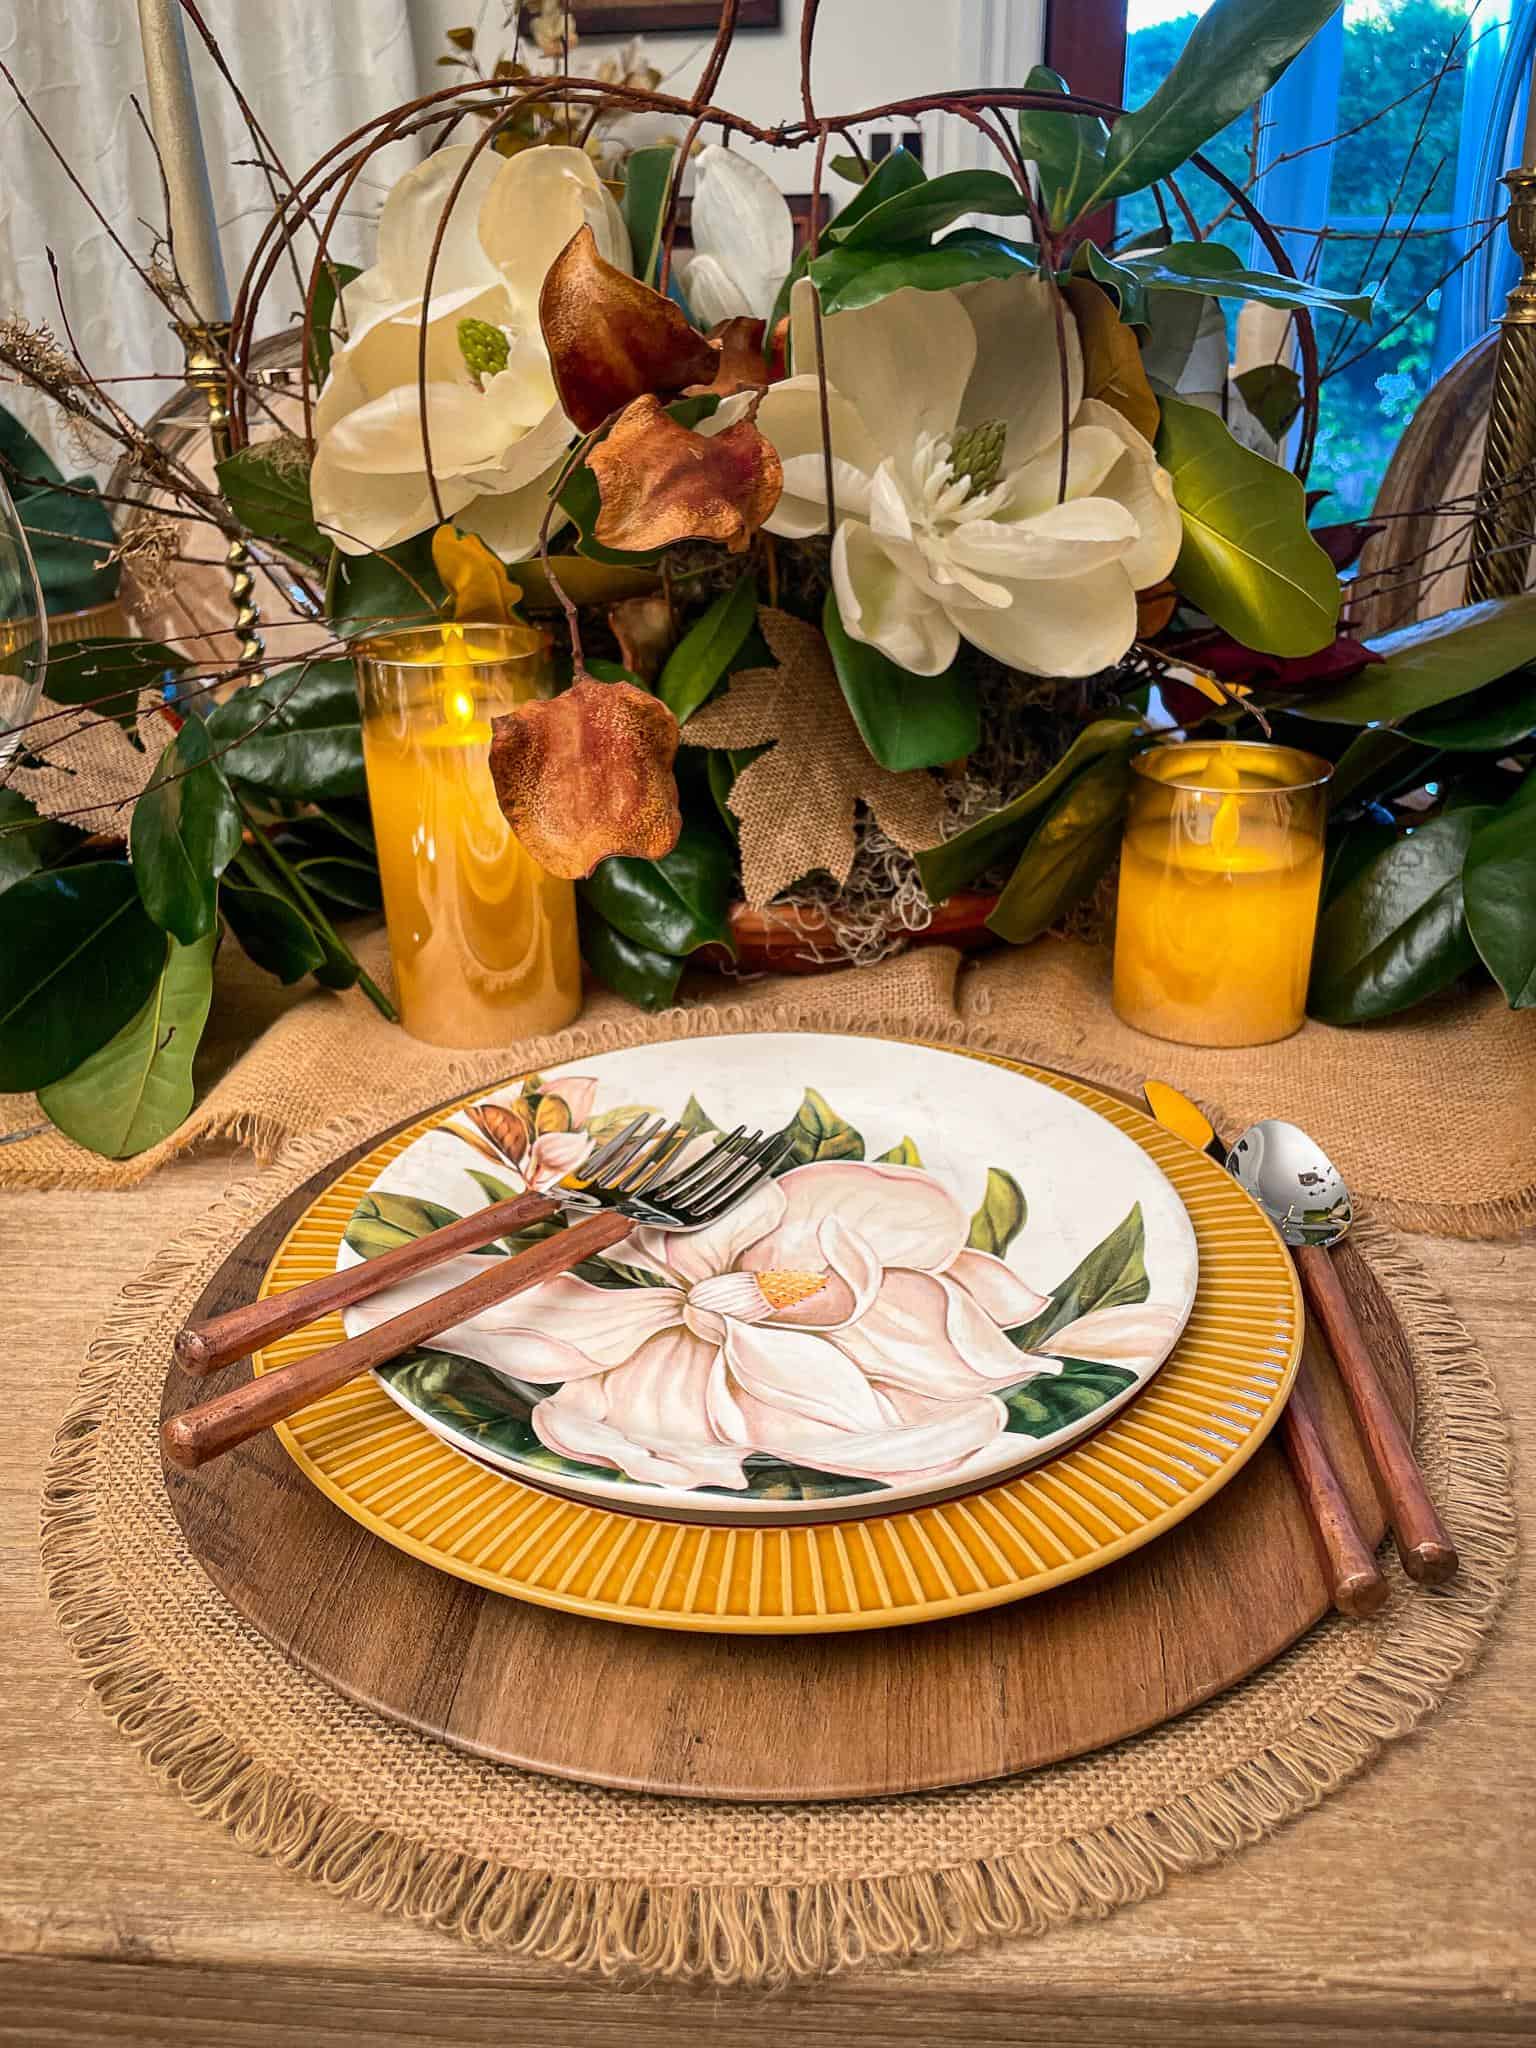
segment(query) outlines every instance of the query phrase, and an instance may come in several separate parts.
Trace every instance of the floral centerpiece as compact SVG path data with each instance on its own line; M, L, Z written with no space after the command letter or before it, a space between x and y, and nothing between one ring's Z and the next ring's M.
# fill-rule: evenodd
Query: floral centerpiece
M745 920L836 959L874 958L942 918L1015 945L1086 918L1115 857L1132 756L1163 733L1258 720L1337 760L1335 825L1311 1007L1333 1022L1384 1016L1484 964L1517 1004L1536 1000L1536 892L1526 748L1536 717L1526 674L1533 599L1483 605L1364 644L1349 636L1342 581L1364 534L1310 523L1304 479L1318 415L1313 313L1368 320L1371 300L1301 280L1251 198L1203 158L1201 146L1272 86L1337 0L1217 0L1148 104L1117 115L1038 67L1020 86L902 103L979 127L998 166L931 177L902 150L871 162L854 117L821 116L806 78L802 119L765 129L714 100L736 12L730 5L696 94L675 98L641 65L608 79L479 65L466 31L451 39L465 78L375 121L292 183L250 265L228 350L228 395L241 445L202 498L155 453L135 453L165 491L282 564L315 624L312 647L257 677L245 665L184 690L171 735L141 701L116 741L140 760L126 863L60 826L44 731L8 795L0 851L37 829L68 833L0 894L0 1088L40 1087L45 1109L95 1143L77 1073L134 1038L133 1074L176 1063L158 1115L134 1112L116 1143L150 1143L190 1102L190 1066L220 927L278 973L358 979L338 918L369 864L345 644L360 631L439 615L465 577L556 620L565 655L560 694L498 720L490 761L507 820L542 867L577 879L590 972L645 1007L669 1003L691 958L729 962ZM303 405L279 424L252 352L264 292L300 230L317 233L299 358ZM416 133L433 146L388 192L367 269L334 263L327 238L378 144ZM1269 258L1263 269L1191 231L1178 177L1190 164L1218 183ZM802 244L762 151L805 150L818 208L830 178L841 202ZM88 1016L63 1010L54 954L113 960ZM1274 322L1273 361L1234 373L1227 315ZM1151 190L1168 225L1114 241L1104 209ZM73 415L100 412L78 375L36 379ZM165 1048L146 1008L173 1002L190 1022Z

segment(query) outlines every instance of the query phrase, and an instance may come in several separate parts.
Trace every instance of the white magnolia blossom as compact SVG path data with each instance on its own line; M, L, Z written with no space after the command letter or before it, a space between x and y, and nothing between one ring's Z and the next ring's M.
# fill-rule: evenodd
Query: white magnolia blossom
M655 1485L743 1489L753 1453L891 1484L984 1474L1007 1460L1005 1391L1060 1370L1064 1358L1150 1369L1171 1348L1183 1318L1157 1303L1094 1310L1026 1353L1008 1335L1049 1305L1004 1259L968 1247L969 1208L929 1172L886 1163L834 1161L793 1168L694 1234L638 1227L608 1257L648 1274L650 1284L613 1289L568 1273L503 1302L433 1339L439 1348L474 1358L507 1376L555 1389L533 1407L533 1429L548 1448ZM468 1254L373 1296L346 1311L346 1330L355 1335L489 1266L488 1257Z
M551 144L505 158L486 150L473 163L447 217L426 309L426 401L432 461L443 515L480 536L506 561L532 554L554 476L574 432L557 399L537 316L540 291L549 266L584 223L591 226L601 256L623 270L631 267L628 235L618 208L584 152ZM420 422L418 368L424 285L434 238L470 150L468 145L441 150L397 180L381 212L376 263L342 293L349 339L337 349L314 415L318 448L310 483L317 522L351 555L389 547L438 523L427 475ZM460 322L479 321L505 364L476 372L461 347Z
M1136 593L1168 575L1180 546L1180 520L1170 480L1145 437L1109 405L1083 397L1083 362L1074 322L1065 317L1067 457L1062 485L1063 398L1056 307L1047 282L1020 276L931 293L904 287L867 307L823 318L837 524L832 554L832 579L845 629L917 676L943 673L963 638L1020 671L1049 676L1091 675L1123 657L1136 635ZM812 287L802 280L792 293L792 376L767 391L756 420L784 462L784 491L766 527L780 536L804 537L826 529L827 507Z
M711 144L698 153L690 228L696 252L678 268L679 282L697 323L705 330L734 317L769 318L793 259L793 223L788 204L770 175L739 152Z

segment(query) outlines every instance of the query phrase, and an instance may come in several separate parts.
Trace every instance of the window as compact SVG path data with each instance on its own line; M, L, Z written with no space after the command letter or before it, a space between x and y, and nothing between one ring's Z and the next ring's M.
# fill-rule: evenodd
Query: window
M1497 319L1514 268L1499 218L1504 203L1497 176L1517 157L1536 27L1536 0L1350 0L1288 70L1253 118L1245 116L1208 144L1206 155L1252 194L1283 237L1297 270L1337 289L1380 280L1375 319L1369 329L1325 317L1317 322L1325 379L1312 485L1332 493L1319 516L1332 521L1368 513L1398 438L1432 382ZM1081 0L1073 10L1079 43L1091 14L1125 29L1124 105L1139 106L1163 78L1210 0ZM1216 184L1194 173L1178 181L1192 216L1257 268L1272 265ZM1137 194L1117 209L1118 241L1164 226L1151 194ZM1183 237L1189 225L1176 215L1168 225Z

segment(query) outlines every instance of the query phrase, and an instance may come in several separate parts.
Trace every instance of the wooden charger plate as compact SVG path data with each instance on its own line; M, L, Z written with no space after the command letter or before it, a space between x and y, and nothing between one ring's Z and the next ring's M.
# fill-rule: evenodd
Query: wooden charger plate
M763 1800L860 1798L983 1781L1093 1750L1184 1712L1273 1659L1328 1610L1328 1591L1304 1514L1278 1448L1266 1443L1201 1513L1115 1565L1024 1603L915 1628L785 1639L634 1630L501 1597L385 1544L330 1504L268 1433L194 1475L167 1468L168 1495L194 1555L237 1610L287 1654L350 1697L416 1729L497 1761L603 1785L685 1796ZM216 1274L195 1310L202 1318L250 1298L295 1222L336 1176L375 1150L371 1142L312 1179L256 1226ZM1385 1527L1331 1366L1323 1355L1311 1358L1331 1452L1369 1541L1378 1542ZM1404 1420L1412 1421L1412 1371L1403 1331L1363 1260L1347 1245L1339 1254ZM170 1371L162 1412L169 1414L246 1375L238 1365L210 1384Z

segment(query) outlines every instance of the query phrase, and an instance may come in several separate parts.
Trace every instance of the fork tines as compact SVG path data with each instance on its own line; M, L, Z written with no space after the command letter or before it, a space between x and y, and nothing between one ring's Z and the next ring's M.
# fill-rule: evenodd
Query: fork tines
M636 1199L649 1209L673 1211L695 1227L725 1210L755 1183L773 1172L787 1155L792 1137L786 1132L768 1134L742 1126L722 1135L702 1154L687 1155L697 1134L684 1125L641 1116L582 1166L581 1179L585 1192L623 1208Z

